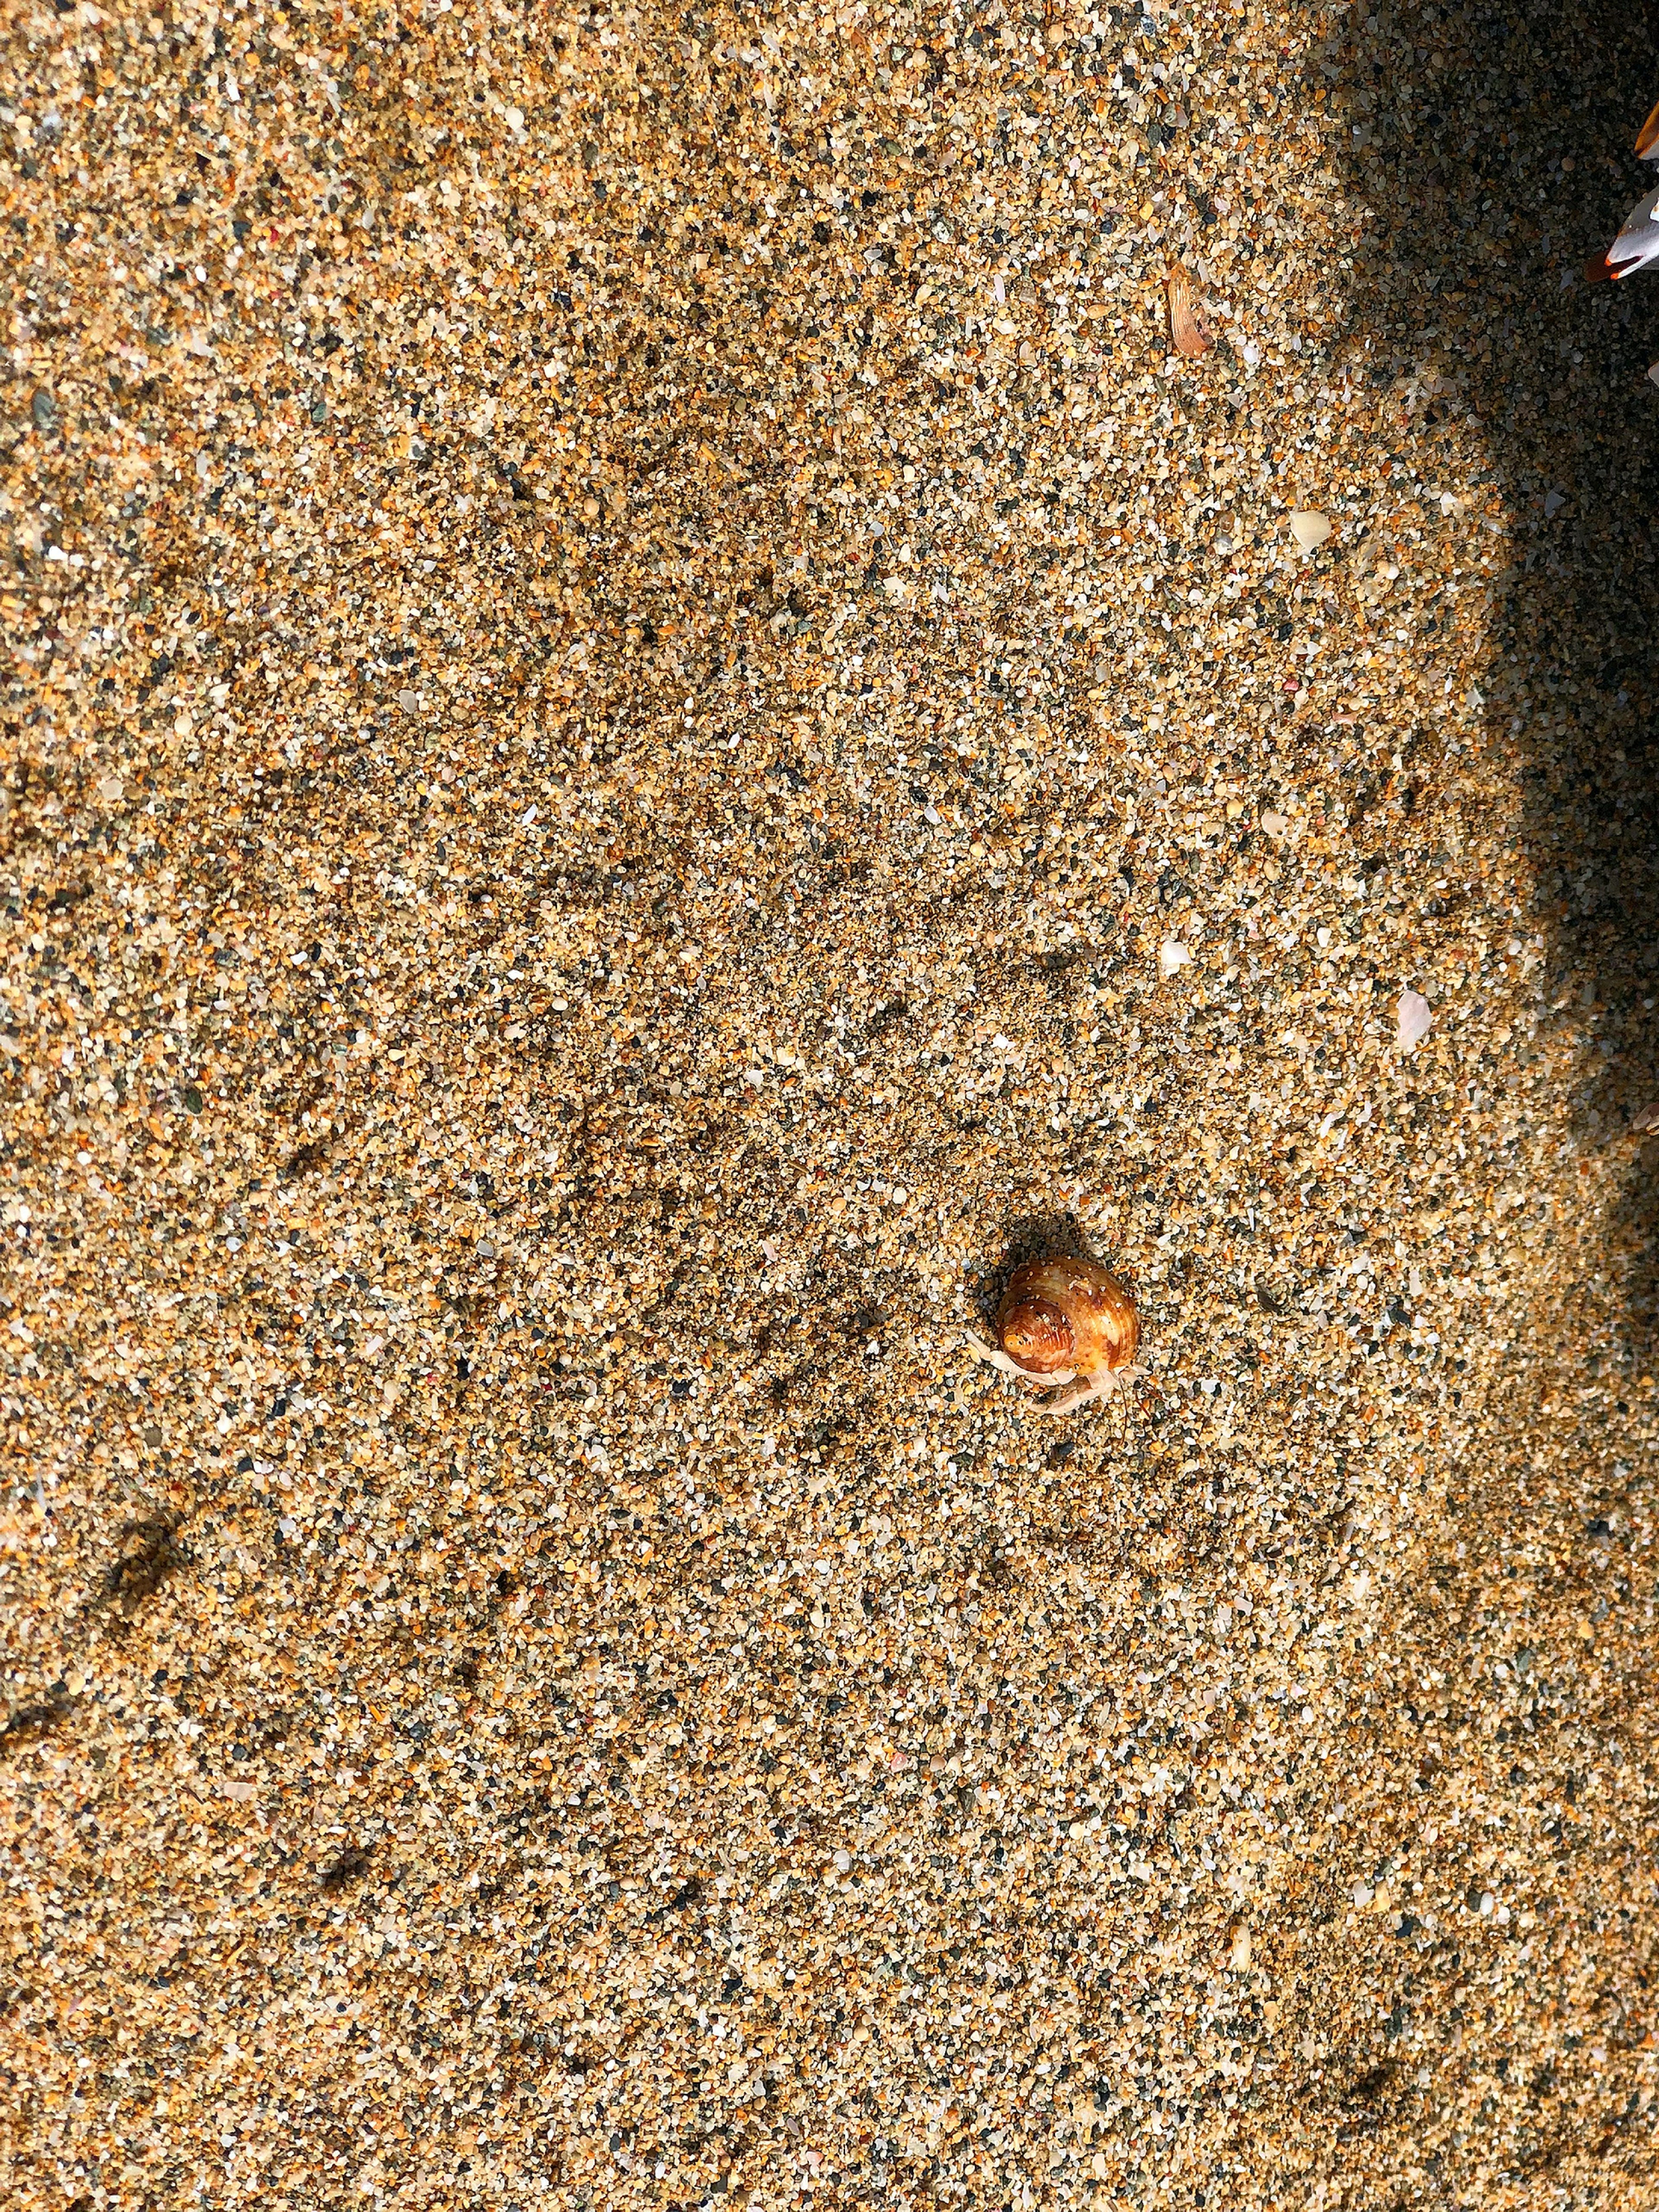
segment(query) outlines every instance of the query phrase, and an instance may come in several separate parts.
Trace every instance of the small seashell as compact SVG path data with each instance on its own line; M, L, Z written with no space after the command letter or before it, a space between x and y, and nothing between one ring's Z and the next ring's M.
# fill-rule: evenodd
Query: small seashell
M1328 517L1321 512L1311 510L1295 510L1289 516L1289 525L1293 539L1302 552L1310 552L1326 542L1333 533L1333 526Z
M1401 1051L1412 1051L1428 1032L1432 1022L1432 1011L1426 999L1415 991L1408 989L1401 993L1397 1007L1397 1045Z
M1209 349L1213 341L1194 303L1190 282L1185 271L1177 265L1170 270L1165 283L1172 348L1177 355L1189 358L1198 357Z
M1124 1389L1143 1371L1132 1364L1139 1337L1138 1321L1131 1295L1106 1269L1090 1260L1071 1257L1025 1263L1010 1279L999 1313L995 1345L964 1329L963 1346L977 1359L1001 1372L1038 1384L1047 1393L1036 1402L1036 1411L1059 1415Z
M1161 976L1166 980L1172 976L1182 966L1188 963L1192 957L1190 948L1175 939L1166 939L1162 942L1159 951L1159 968Z
M1285 838L1291 826L1288 817L1279 812L1269 811L1263 813L1261 818L1262 831L1276 842Z
M1008 1283L997 1317L998 1345L1020 1371L1036 1379L1074 1373L1087 1376L1115 1371L1132 1364L1138 1342L1138 1322L1133 1304L1124 1286L1098 1263L1083 1258L1069 1257L1030 1261L1017 1269Z
M1242 1973L1249 1972L1252 1958L1252 1947L1250 1932L1247 1923L1241 1919L1233 1922L1228 1932L1227 1965L1233 1972Z

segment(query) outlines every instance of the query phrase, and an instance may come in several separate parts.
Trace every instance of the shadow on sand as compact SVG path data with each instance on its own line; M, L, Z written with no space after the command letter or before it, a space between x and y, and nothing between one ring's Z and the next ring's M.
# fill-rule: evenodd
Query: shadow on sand
M1508 530L1510 560L1491 612L1483 689L1490 757L1510 756L1527 793L1515 866L1525 929L1541 935L1549 1004L1589 1042L1578 1067L1573 1135L1582 1147L1619 1140L1659 1086L1651 1000L1659 990L1659 749L1655 744L1656 512L1659 510L1659 394L1645 374L1659 348L1659 278L1589 286L1583 274L1659 173L1634 157L1633 139L1659 88L1655 9L1604 4L1446 7L1416 0L1362 17L1345 57L1344 159L1351 195L1376 215L1354 280L1352 325L1371 339L1371 377L1397 397L1402 415L1398 456L1414 479L1433 485L1440 448L1471 410L1479 416L1491 475L1485 515ZM1652 1367L1655 1283L1652 1255L1659 1149L1650 1143L1631 1163L1607 1255L1620 1284L1625 1339L1608 1351L1637 1376Z
M1659 175L1633 156L1634 136L1659 91L1655 10L1606 5L1443 7L1419 0L1358 15L1340 64L1346 191L1375 217L1353 276L1350 331L1383 408L1398 407L1395 471L1406 488L1468 487L1472 414L1486 453L1464 525L1501 534L1510 556L1487 611L1482 693L1486 774L1513 777L1523 796L1507 838L1483 830L1479 857L1515 883L1516 929L1540 951L1548 1042L1570 1037L1571 1102L1566 1126L1532 1130L1559 1204L1559 1242L1538 1241L1512 1317L1519 1335L1496 1352L1474 1448L1426 1470L1423 1555L1384 1632L1407 1675L1446 1684L1447 1765L1419 1765L1428 1723L1408 1697L1387 1730L1387 1748L1426 1821L1442 1790L1482 1792L1491 1816L1520 1833L1566 1816L1597 1764L1646 1773L1651 1671L1637 1618L1632 1498L1644 1482L1642 1378L1653 1373L1659 1147L1630 1134L1632 1119L1659 1091L1653 1005L1659 994L1659 750L1654 738L1659 395L1645 374L1659 349L1659 279L1589 286L1583 272ZM1352 2094L1383 2161L1407 2166L1439 2130L1428 2165L1448 2189L1502 2140L1513 2179L1607 2172L1624 2122L1544 2100L1549 2061L1543 2027L1525 2029L1504 2063L1535 2089L1507 2119L1483 2106L1471 2141L1455 2133L1457 1979L1478 1949L1456 1927L1413 1975L1376 1955L1377 1985L1397 1991L1395 2017L1419 2021L1424 2103L1413 2117L1405 2062L1386 2053ZM1540 1869L1542 1980L1594 1970L1609 2002L1638 2002L1650 1944L1597 1910L1575 1917L1549 1890L1553 1879L1579 1895L1613 1893L1637 1832L1613 1823L1596 1840L1599 1871ZM1428 828L1455 902L1458 770L1428 731L1418 739ZM1547 1675L1514 1711L1502 1711L1483 1686L1480 1636L1535 1637ZM1487 1100L1526 1108L1520 1024L1477 1071ZM1613 1164L1621 1182L1601 1218L1573 1217L1582 1166ZM1445 605L1427 608L1417 636L1425 660L1452 627ZM1470 1160L1465 1199L1481 1203L1494 1162ZM1575 1662L1573 1635L1595 1639L1595 1667Z

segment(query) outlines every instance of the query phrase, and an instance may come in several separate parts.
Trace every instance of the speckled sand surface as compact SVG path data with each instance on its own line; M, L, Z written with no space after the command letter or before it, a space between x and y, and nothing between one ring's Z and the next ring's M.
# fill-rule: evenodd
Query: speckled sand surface
M1652 94L1642 20L1611 10L627 11L471 7L117 10L14 7L1 46L6 587L3 1694L3 2198L16 2207L319 2206L1631 2207L1655 2203L1652 1154L1630 1125L1653 1095L1651 307L1577 278L1645 183L1628 146ZM1129 1406L1048 1421L959 1348L1020 1256L1086 1248L1134 1285L1150 1374ZM1217 341L1199 360L1169 357L1163 286L1179 261ZM1402 990L1433 1013L1413 1053L1395 1042ZM1304 507L1335 526L1304 558L1286 524Z

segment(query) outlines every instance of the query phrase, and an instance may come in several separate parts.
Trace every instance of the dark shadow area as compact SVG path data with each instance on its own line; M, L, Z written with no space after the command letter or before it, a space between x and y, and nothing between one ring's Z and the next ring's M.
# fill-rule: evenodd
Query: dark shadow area
M1468 1405L1478 1447L1425 1454L1424 1526L1446 1516L1402 1588L1386 1633L1410 1683L1372 1749L1407 1782L1417 1820L1471 1789L1511 1832L1539 1835L1537 1986L1551 1994L1591 1970L1606 2002L1639 2002L1653 1969L1650 1940L1626 1916L1569 1912L1565 1899L1606 1893L1641 1825L1582 1829L1577 1810L1597 1764L1651 1776L1650 1641L1637 1620L1628 1546L1650 1462L1639 1382L1656 1361L1653 1241L1659 1224L1659 1149L1630 1133L1659 1085L1658 749L1654 736L1659 393L1645 374L1659 352L1659 278L1589 286L1583 273L1659 176L1633 155L1635 135L1659 92L1658 8L1602 4L1445 7L1418 0L1358 15L1339 59L1346 191L1371 215L1350 293L1351 359L1370 374L1402 507L1449 489L1466 545L1458 608L1419 601L1415 651L1483 695L1482 759L1454 758L1434 728L1417 732L1407 771L1424 793L1413 832L1427 839L1437 895L1423 902L1425 947L1446 947L1459 926L1458 845L1503 873L1473 902L1491 914L1514 883L1514 940L1548 1010L1536 1042L1498 1019L1459 1061L1456 1082L1516 1109L1527 1158L1548 1161L1549 1198L1570 1212L1582 1164L1617 1161L1625 1186L1606 1216L1541 1240L1507 1343L1461 1346L1485 1381ZM1550 2044L1541 2010L1510 2033L1498 2072L1525 2087L1506 2112L1490 2097L1456 2124L1459 2041L1500 2033L1462 2008L1470 1963L1487 1959L1477 1923L1492 1905L1449 1823L1439 1831L1436 1872L1463 1911L1375 1953L1376 1986L1393 1999L1388 2038L1416 2033L1414 2075L1383 2050L1330 2113L1339 2144L1370 2138L1377 2160L1430 2167L1443 2202L1477 2186L1467 2160L1500 2158L1511 2182L1647 2173L1652 2146L1632 2134L1609 2087L1558 2095L1571 2051ZM1570 1083L1565 1119L1528 1127L1528 1056L1571 1042L1542 1088L1553 1111ZM1495 1698L1480 1639L1497 1635L1528 1654L1517 1696ZM1484 1204L1494 1178L1491 1154L1472 1158L1462 1199ZM1479 628L1486 636L1480 664L1460 666L1450 647ZM1502 570L1482 569L1482 544L1504 548ZM1419 1689L1442 1670L1443 1704ZM1413 1111L1437 1110L1425 1079Z
M1486 448L1485 512L1467 512L1470 536L1499 523L1510 551L1489 614L1486 665L1478 672L1492 755L1511 757L1527 793L1516 868L1518 932L1541 935L1548 1003L1588 1041L1578 1066L1572 1136L1584 1148L1619 1140L1659 1085L1652 1000L1659 992L1659 747L1655 744L1656 505L1659 501L1659 392L1645 375L1659 352L1659 276L1589 286L1583 272L1659 176L1632 149L1659 88L1659 9L1625 3L1439 6L1413 0L1357 15L1343 60L1344 159L1352 198L1375 212L1354 275L1351 328L1372 340L1370 375L1399 417L1395 471L1431 487L1448 447L1467 452L1474 413ZM1616 1356L1639 1374L1652 1364L1657 1151L1632 1163L1609 1261L1625 1280L1629 1337Z

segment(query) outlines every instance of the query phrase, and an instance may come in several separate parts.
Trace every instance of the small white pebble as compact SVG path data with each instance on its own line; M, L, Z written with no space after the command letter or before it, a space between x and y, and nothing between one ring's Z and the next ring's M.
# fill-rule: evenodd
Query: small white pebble
M1326 542L1333 533L1333 526L1328 516L1317 511L1297 510L1292 512L1289 519L1291 535L1298 548L1304 552L1311 551Z

